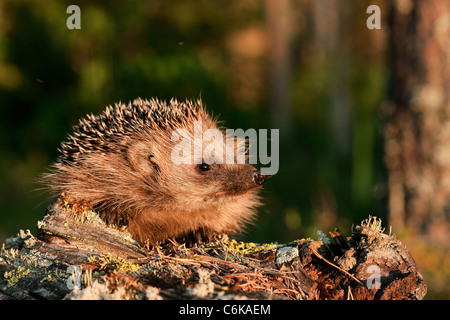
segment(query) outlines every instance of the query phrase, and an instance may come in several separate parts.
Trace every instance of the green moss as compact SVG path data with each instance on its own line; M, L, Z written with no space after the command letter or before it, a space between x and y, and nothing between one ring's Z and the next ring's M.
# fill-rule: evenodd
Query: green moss
M8 272L5 272L3 276L6 281L7 281L7 288L11 287L14 285L21 279L30 273L31 273L31 270L26 268L22 266L20 266L16 269Z
M88 262L98 265L100 270L104 270L108 268L113 268L121 271L127 273L135 271L140 268L140 266L132 263L120 257L114 256L110 253L99 256L93 256L88 258Z
M262 251L272 249L274 249L278 246L275 244L259 244L251 242L245 243L247 242L241 242L243 241L238 242L234 239L230 240L227 240L225 243L228 249L234 253L238 253L243 255L251 253L254 253Z
M43 281L49 281L51 282L54 281L58 280L51 275L52 274L48 274L48 275L41 279L40 282L41 283L45 282Z

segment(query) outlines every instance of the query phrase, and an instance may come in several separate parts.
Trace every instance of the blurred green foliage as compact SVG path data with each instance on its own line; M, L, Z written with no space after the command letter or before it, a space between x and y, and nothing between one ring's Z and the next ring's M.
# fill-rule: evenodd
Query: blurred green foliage
M120 100L126 102L137 97L169 99L202 98L208 109L232 128L274 128L273 109L269 102L270 90L268 52L271 48L264 38L267 31L264 1L226 1L136 1L120 1L0 0L0 231L0 244L8 236L14 235L19 228L35 230L36 221L41 218L50 200L35 181L57 157L57 149L78 119L88 113L99 113L108 105ZM316 237L317 229L329 230L337 226L347 233L351 225L359 222L370 214L385 217L385 179L383 169L378 108L383 98L386 75L383 46L376 45L373 34L365 26L365 2L345 2L351 9L336 46L327 50L316 40L309 1L299 1L291 13L289 115L291 127L287 134L281 129L280 171L268 180L263 190L264 204L256 225L249 228L243 239L284 242L307 236ZM344 148L335 141L337 130L332 124L341 120L339 112L330 112L331 104L338 100L343 89L347 96L342 102L348 112L343 114ZM81 7L81 30L69 30L66 26L67 8L71 3ZM345 46L346 57L336 70L335 56ZM248 42L250 53L244 51Z

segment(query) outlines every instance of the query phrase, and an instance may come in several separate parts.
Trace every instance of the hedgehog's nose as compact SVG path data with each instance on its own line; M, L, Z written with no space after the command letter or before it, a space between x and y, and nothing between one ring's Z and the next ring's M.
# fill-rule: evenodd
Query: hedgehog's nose
M256 171L253 171L253 179L257 185L262 185L264 184L266 179L264 175L260 173L262 172L258 170L254 170Z

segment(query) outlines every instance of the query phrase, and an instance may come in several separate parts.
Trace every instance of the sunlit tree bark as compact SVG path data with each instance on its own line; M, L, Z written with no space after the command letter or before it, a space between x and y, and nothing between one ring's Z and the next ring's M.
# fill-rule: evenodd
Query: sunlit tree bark
M390 19L391 30L390 41L391 74L389 90L389 101L384 108L387 116L387 123L385 129L385 143L386 161L389 177L389 198L390 224L398 230L403 228L425 236L434 242L447 245L450 216L450 2L437 0L418 0L416 1L393 1Z

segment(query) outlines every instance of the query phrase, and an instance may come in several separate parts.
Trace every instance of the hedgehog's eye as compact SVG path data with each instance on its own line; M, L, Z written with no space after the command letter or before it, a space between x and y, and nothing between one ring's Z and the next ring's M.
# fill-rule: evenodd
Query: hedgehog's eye
M203 163L198 166L200 170L204 172L210 170L210 165L206 164L207 163Z

